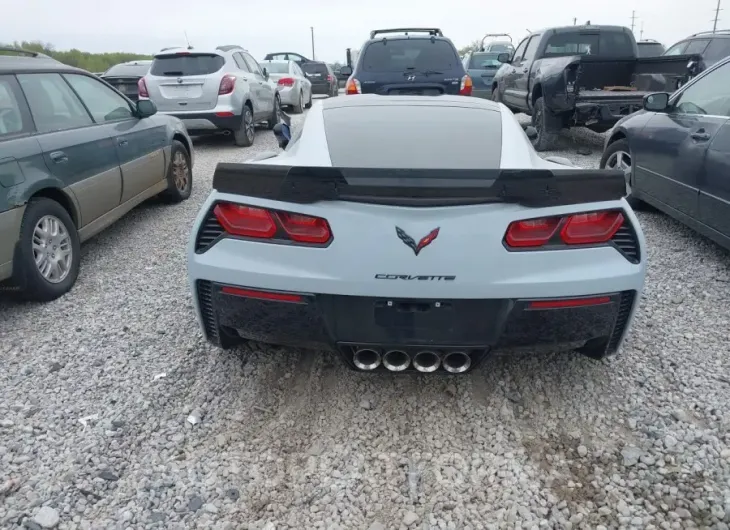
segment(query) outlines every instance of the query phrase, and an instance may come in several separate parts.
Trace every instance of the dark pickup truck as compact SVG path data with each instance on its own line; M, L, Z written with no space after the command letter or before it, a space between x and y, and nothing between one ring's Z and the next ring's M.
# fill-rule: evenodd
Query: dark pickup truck
M698 73L699 56L693 55L681 55L639 58L637 43L627 27L585 25L552 28L532 33L520 42L513 54L501 53L498 59L503 64L496 74L492 86L492 99L503 103L515 112L523 112L532 116L532 123L538 133L532 142L536 150L544 151L552 148L560 129L583 126L597 132L606 132L622 117L641 109L644 95L653 92L672 92Z

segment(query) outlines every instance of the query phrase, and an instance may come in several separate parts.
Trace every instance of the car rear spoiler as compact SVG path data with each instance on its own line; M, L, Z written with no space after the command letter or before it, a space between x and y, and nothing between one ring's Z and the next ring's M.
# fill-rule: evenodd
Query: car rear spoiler
M302 167L246 163L218 163L214 174L213 188L219 192L300 204L309 204L321 201L343 201L404 206L447 206L492 203L512 203L532 207L543 207L618 200L626 194L625 176L621 170L606 170L562 169L555 170L535 169L386 169L364 168Z

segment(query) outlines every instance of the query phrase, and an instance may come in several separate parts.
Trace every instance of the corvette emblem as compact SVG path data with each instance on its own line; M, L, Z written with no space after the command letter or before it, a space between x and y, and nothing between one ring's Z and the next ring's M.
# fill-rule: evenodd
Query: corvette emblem
M416 256L426 247L432 243L438 236L440 228L437 228L433 230L427 235L421 239L418 243L402 229L396 226L396 232L400 240L410 248L413 250Z
M407 80L412 82L413 81L415 80L415 76L413 75L409 75L407 78Z

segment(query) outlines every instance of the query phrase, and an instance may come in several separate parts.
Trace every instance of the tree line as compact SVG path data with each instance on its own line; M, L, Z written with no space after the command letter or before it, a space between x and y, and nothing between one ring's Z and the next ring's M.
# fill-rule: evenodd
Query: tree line
M151 55L121 52L105 53L94 53L86 52L76 49L60 51L56 50L52 44L39 41L17 41L11 44L0 44L0 47L13 47L45 54L65 64L76 67L95 73L100 73L104 72L114 65L128 61L139 60L152 59ZM0 51L0 55L9 53Z

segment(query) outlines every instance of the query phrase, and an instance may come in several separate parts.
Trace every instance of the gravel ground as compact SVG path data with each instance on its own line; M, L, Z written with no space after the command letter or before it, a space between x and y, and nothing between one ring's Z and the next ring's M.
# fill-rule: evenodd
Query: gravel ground
M261 130L252 149L235 148L226 140L211 139L198 141L194 191L190 201L172 207L153 203L142 206L84 246L82 268L77 286L68 296L47 305L20 305L0 298L0 528L118 529L169 528L254 529L306 529L687 528L729 529L730 517L730 364L729 347L730 257L716 246L656 211L639 215L649 242L649 280L634 326L621 355L603 363L570 354L487 359L478 371L463 377L369 376L348 371L335 356L252 344L236 352L221 352L205 344L194 317L186 278L185 247L193 218L208 192L217 161L242 161L263 150L277 149L273 134ZM557 153L587 167L597 167L601 137L581 131L563 137L564 149ZM591 155L575 155L577 146L592 149Z

